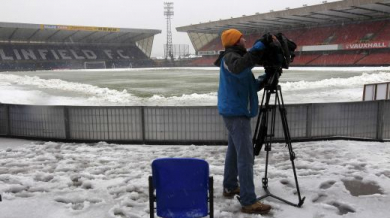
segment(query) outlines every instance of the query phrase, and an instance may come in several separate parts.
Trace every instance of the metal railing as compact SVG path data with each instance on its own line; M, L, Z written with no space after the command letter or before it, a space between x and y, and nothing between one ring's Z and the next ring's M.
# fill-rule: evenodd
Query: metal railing
M217 107L210 106L184 107L150 107L114 106L110 107L90 106L47 106L0 104L0 136L66 141L102 141L122 143L167 144L227 144L227 132L224 126L222 118L218 113ZM390 101L382 100L380 101L336 103L300 104L286 105L288 123L292 139L298 141L330 138L350 138L374 140L381 141L390 139ZM283 135L281 122L277 113L275 138L282 139ZM256 125L256 117L252 121L252 127Z

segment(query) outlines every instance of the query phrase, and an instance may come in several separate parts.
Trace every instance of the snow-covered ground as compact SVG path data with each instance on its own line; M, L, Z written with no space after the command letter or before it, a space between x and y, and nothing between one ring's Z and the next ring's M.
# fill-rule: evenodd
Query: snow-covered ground
M215 217L262 217L258 215L247 215L240 212L240 206L237 200L223 199L221 187L226 146L176 146L126 145L108 144L103 142L95 144L82 144L28 141L0 138L0 192L4 198L0 205L0 218L124 218L149 217L148 200L148 177L151 173L150 165L154 159L164 157L189 157L205 159L210 165L210 173L214 177L215 205ZM288 217L305 218L331 218L335 217L378 218L388 218L390 201L390 143L347 141L320 141L316 142L292 143L297 156L296 163L301 194L307 198L302 208L296 208L268 197L264 201L274 206L270 214L263 217L284 218ZM269 176L269 185L272 193L297 203L293 176L289 156L284 144L274 144L270 153ZM264 151L255 161L255 178L257 195L262 195L261 180L264 174Z
M130 69L78 70L42 71L20 72L0 72L0 102L14 104L51 105L123 106L215 106L217 102L217 96L219 73L218 67L212 68L180 68ZM390 82L390 67L343 67L314 67L310 68L291 68L283 72L280 83L282 88L285 104L295 103L345 102L362 100L364 84ZM263 69L259 67L254 69L255 76L263 74ZM259 92L260 100L263 92Z
M215 204L215 217L231 218L262 217L258 215L248 215L240 213L240 204L236 199L230 200L222 198L222 180L224 159L226 146L196 146L126 145L108 144L103 142L95 144L82 144L45 142L0 138L0 193L3 197L0 207L0 218L128 218L149 217L148 200L148 177L151 173L150 165L154 159L164 157L192 157L204 159L210 164L211 174L214 178ZM218 68L160 68L154 69L44 71L28 72L1 72L0 77L0 102L5 103L43 105L66 105L167 106L171 105L188 106L215 106L217 101L218 77ZM320 141L316 142L293 143L294 150L297 155L296 163L301 193L306 199L302 208L293 207L271 198L263 200L273 206L272 212L264 217L283 218L331 218L344 217L369 218L390 218L390 143L346 141ZM283 73L280 84L284 92L285 103L300 103L360 101L364 84L390 81L390 68L359 68L291 68ZM287 150L283 144L275 144L271 153L269 173L269 186L273 194L297 203L295 184ZM256 191L259 196L264 195L261 185L261 179L264 175L264 154L255 160L255 173ZM263 73L262 67L254 69L256 76Z

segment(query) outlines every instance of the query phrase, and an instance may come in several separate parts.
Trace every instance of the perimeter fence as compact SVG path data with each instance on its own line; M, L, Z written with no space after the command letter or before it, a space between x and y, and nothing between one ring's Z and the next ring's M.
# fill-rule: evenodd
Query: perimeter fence
M218 113L217 107L208 106L182 107L114 106L110 107L92 106L47 106L0 104L0 136L21 138L81 142L88 142L103 141L119 143L164 144L227 144L227 133L221 117ZM288 123L292 139L296 141L307 140L346 138L382 141L390 139L390 101L386 100L379 101L338 103L295 104L286 105ZM284 139L279 113L277 113L276 122L275 139ZM252 123L253 131L256 124L257 118L253 118Z

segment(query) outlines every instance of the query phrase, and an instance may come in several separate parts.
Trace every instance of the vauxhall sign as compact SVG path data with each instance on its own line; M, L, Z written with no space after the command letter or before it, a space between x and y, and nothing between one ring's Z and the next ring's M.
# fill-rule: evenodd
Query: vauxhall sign
M358 43L346 44L344 45L344 49L348 50L359 49L369 49L384 48L388 48L389 46L389 42L372 42L368 43Z

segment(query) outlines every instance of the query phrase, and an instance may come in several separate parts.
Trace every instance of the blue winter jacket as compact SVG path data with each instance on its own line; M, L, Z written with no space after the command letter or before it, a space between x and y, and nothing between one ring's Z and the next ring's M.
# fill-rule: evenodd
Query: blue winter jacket
M232 116L238 116L255 117L258 112L258 105L259 105L257 92L262 88L262 80L266 79L264 75L258 79L255 78L251 70L259 59L261 57L258 53L248 52L243 48L238 46L232 46L234 47L227 48L225 52L221 54L219 59L214 64L220 64L220 79L218 93L218 107L219 113L223 116L231 117Z

